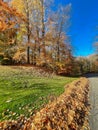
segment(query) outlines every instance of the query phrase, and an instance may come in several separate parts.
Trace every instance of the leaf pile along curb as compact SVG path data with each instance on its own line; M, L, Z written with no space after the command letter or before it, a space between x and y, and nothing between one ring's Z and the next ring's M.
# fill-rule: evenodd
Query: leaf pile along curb
M88 94L89 92L89 83L87 79L85 78L80 78L79 80L75 81L68 85L67 84L67 89L57 100L50 104L49 104L39 112L36 114L33 120L32 126L32 130L76 130L89 129L88 126L88 119L87 119L89 112Z
M25 117L21 117L20 119L16 121L6 122L1 122L0 125L0 130L85 130L83 129L87 130L89 129L88 125L88 121L89 107L89 96L88 98L89 92L89 83L87 79L85 78L80 78L80 79L73 82L67 85L65 88L66 89L64 93L54 101L53 102L48 104L45 108L42 109L33 116L28 119L25 119Z

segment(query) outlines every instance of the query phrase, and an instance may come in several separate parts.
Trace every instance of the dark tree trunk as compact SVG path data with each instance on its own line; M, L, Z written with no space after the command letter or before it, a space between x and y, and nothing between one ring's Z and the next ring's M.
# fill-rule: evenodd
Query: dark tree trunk
M27 4L27 43L28 41L27 46L27 64L30 64L30 34L31 36L30 27L30 15L28 1Z
M45 18L44 9L44 0L42 0L42 37L43 43L43 47L44 59L46 57L46 53L45 44L44 38L45 34L45 29L44 16Z
M60 28L58 36L57 47L57 60L59 63L60 59L60 39L62 31L63 25L63 18L60 24Z
M28 39L26 40L28 40L27 47L27 64L30 64L30 32L29 25L29 21L28 23L27 29L27 33L28 37L27 35Z
M27 64L30 64L30 52L29 54L30 50L30 47L28 45L27 50Z
M57 60L59 63L60 59L60 49L59 40L57 43L58 48L57 46Z

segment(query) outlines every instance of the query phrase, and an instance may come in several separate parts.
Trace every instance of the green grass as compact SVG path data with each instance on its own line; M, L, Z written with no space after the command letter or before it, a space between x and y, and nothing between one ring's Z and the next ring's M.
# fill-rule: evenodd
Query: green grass
M49 99L54 97L54 95L57 96L64 92L64 88L65 84L66 84L76 79L76 78L63 77L51 75L48 73L43 72L45 71L33 69L32 67L16 67L0 66L0 120L11 119L17 119L20 115L24 115L27 117L31 115L43 106L43 104L44 104L48 103Z

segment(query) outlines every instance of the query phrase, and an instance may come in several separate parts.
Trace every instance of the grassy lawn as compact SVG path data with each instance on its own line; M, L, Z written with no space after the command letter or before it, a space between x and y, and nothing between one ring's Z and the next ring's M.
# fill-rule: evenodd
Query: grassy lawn
M11 119L16 119L21 115L29 116L34 114L34 112L35 112L43 106L43 104L46 104L49 100L51 97L51 101L54 96L59 96L64 90L64 85L74 80L75 80L75 78L63 77L51 75L41 70L36 70L30 67L16 67L0 66L0 120Z

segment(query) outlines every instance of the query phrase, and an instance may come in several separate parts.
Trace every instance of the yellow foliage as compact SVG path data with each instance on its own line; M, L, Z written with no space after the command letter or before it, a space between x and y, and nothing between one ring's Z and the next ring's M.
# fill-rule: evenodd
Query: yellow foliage
M19 62L22 61L20 62L25 62L26 60L26 56L25 52L18 51L17 54L16 52L13 58L15 61Z
M18 11L21 13L23 13L23 11L25 8L24 4L24 0L17 0L19 1L15 0L11 0L13 1L11 3L13 7L17 8L17 12Z
M41 4L40 0L18 0L18 3L17 0L12 0L11 4L12 4L13 7L17 8L17 12L18 10L19 12L24 14L26 16L27 11L29 10L29 11L33 10L38 9L40 10L41 8Z

